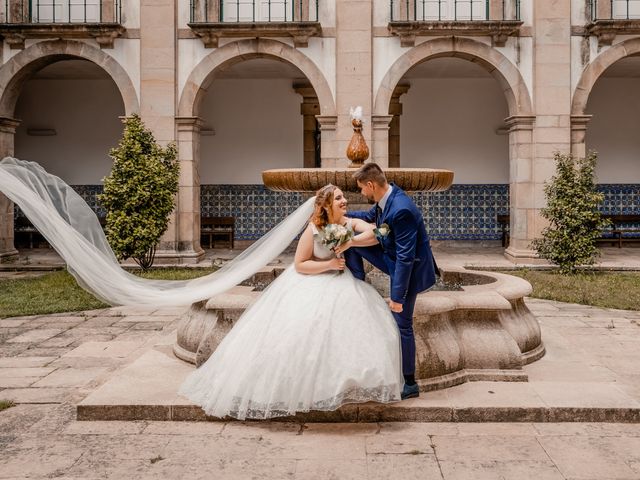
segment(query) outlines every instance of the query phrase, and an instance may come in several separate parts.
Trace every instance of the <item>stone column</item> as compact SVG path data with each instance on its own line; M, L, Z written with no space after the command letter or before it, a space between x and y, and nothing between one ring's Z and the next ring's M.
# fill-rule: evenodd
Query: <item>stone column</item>
M545 206L544 184L555 172L554 152L568 153L571 148L571 62L567 59L571 59L571 2L558 2L554 0L537 0L533 4L533 109L536 115L533 137L535 141L535 148L532 156L535 160L532 164L529 179L515 182L511 179L512 189L517 183L517 188L511 190L512 196L511 201L516 210L512 213L513 239L510 246L505 252L508 258L517 263L528 263L537 259L537 254L530 246L532 240L538 237L547 223L540 215L540 209ZM523 179L520 172L511 172L518 180ZM522 210L526 210L526 219Z
M346 145L343 151L340 151L341 143L339 144L336 139L336 132L338 120L338 116L329 116L317 115L316 119L319 125L321 134L321 166L325 168L330 168L338 165L345 166L344 158L346 158Z
M582 158L586 156L586 136L587 126L593 115L571 115L571 152L575 157Z
M177 246L169 245L162 249L160 255L163 260L176 261L176 256L180 263L196 263L202 259L205 253L200 244L200 220L201 216L200 197L199 162L200 132L204 124L200 118L196 117L176 117L178 141L178 153L180 166L179 191L175 210L173 216L174 223L177 227Z
M0 193L0 263L11 261L17 259L18 253L14 245L14 205L7 197ZM14 155L14 137L16 129L20 122L11 118L0 118L0 159L5 157Z
M301 113L303 116L303 164L305 168L311 168L316 167L315 136L317 121L316 117L320 112L320 105L315 91L310 84L306 84L298 85L294 84L293 88L297 93L303 97L303 101L301 105Z
M375 115L370 118L372 118L373 138L370 144L370 149L373 153L371 160L378 164L383 168L390 167L388 154L389 152L390 122L391 124L394 115Z
M388 166L394 168L400 167L400 117L402 113L402 105L400 102L400 96L408 92L410 85L399 85L395 87L392 95L389 109L389 113L393 116L389 126L388 162Z
M516 263L521 260L527 262L534 258L535 254L530 247L531 240L529 232L536 215L533 181L534 174L533 141L534 116L512 116L505 120L509 133L510 173L510 241L505 253L508 258Z
M140 0L140 114L147 127L151 130L159 143L165 145L176 140L176 124L175 120L176 108L176 35L175 0ZM193 226L180 226L180 220L186 216L180 214L182 207L178 198L177 206L172 216L168 229L162 237L156 255L164 263L182 263L185 251L187 260L192 258L191 253L195 248L186 248L186 244L191 241L191 236L184 240L180 237L181 233Z
M367 142L371 147L372 131L371 119L372 103L372 23L372 0L336 0L336 105L337 111L336 148L338 155L336 159L337 166L346 167L349 163L346 157L346 149L353 133L349 111L350 107L362 105L364 123L362 132ZM387 147L385 142L384 156L387 156Z

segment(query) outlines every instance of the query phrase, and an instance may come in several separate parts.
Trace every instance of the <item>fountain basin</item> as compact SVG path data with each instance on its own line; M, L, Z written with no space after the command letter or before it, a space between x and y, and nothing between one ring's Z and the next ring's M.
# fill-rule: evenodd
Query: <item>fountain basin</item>
M542 357L545 351L538 322L525 305L523 298L533 290L527 281L514 276L497 273L472 271L459 268L444 268L441 273L446 284L458 286L457 290L434 290L419 294L414 312L414 329L416 340L416 378L423 391L445 388L468 381L482 380L501 381L528 381L521 367ZM241 285L208 300L193 305L185 317L179 329L174 351L177 357L199 366L207 360L247 307L259 297L260 291L251 285ZM260 286L273 280L282 271L282 267L266 269L256 274L250 283ZM384 294L384 275L369 274L371 283Z
M268 188L275 191L315 192L322 187L328 184L337 185L342 191L359 192L356 182L352 177L355 170L351 168L292 168L288 169L275 169L262 171L263 184ZM395 184L405 191L429 191L433 192L447 190L453 182L454 173L448 170L421 168L385 168L384 172L388 181Z

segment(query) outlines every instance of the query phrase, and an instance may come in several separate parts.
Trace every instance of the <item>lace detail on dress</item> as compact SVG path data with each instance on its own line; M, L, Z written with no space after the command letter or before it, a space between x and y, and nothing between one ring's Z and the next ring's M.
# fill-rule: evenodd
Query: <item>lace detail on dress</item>
M296 406L292 406L283 401L266 404L262 404L254 401L244 402L242 398L234 397L233 404L226 415L240 420L251 419L261 420L278 417L292 416L301 412L305 413L311 411L333 411L346 404L372 402L388 403L402 400L398 395L402 385L393 384L370 388L354 387L338 394L337 396L307 405L301 403Z

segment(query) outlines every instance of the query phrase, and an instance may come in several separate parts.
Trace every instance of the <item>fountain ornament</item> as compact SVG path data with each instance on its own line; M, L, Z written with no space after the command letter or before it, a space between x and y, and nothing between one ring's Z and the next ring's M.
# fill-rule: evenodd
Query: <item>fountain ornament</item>
M351 117L351 122L354 132L346 152L347 158L352 162L347 168L298 168L276 169L267 170L262 172L263 183L268 188L275 191L302 192L314 193L323 186L330 183L337 186L345 192L359 192L356 182L352 177L353 171L363 165L365 160L369 157L369 149L362 133L363 120L362 115L362 106L350 109ZM453 182L454 174L451 170L424 168L383 168L388 180L407 192L424 191L434 192L447 190Z
M423 391L448 387L468 381L484 380L497 381L527 381L527 374L522 367L542 357L545 352L539 324L524 302L524 297L532 292L531 284L521 278L498 273L474 271L440 265L442 282L431 289L418 295L414 311L414 330L416 341L416 379ZM277 266L264 269L242 284L223 294L193 305L179 328L174 352L179 358L199 366L207 360L246 308L257 300L263 287L273 281L283 269ZM370 154L362 133L362 110L359 106L351 111L354 133L347 151L347 156L352 162L349 168L291 169L268 170L263 173L264 184L270 189L280 191L314 192L330 182L346 191L358 191L352 176L354 169L362 165ZM407 191L440 191L448 189L453 179L453 172L447 170L390 168L384 170L388 179ZM373 270L367 274L367 281L376 287L382 296L388 297L389 279L383 273ZM453 286L457 288L443 288L441 284Z

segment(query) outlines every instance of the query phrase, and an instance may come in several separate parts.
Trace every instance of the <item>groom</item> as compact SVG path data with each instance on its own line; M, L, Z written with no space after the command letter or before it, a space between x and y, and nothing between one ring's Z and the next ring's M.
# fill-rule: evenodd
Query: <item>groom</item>
M365 276L363 258L390 276L391 284L389 305L400 331L403 369L405 384L401 395L403 399L419 396L419 388L415 380L415 359L416 351L412 320L417 294L431 287L435 282L435 265L421 212L407 194L394 184L389 184L381 168L376 163L367 163L353 174L362 194L376 205L369 211L348 212L348 216L362 219L370 223L374 222L378 228L378 244L367 247L352 247L344 252L346 265L355 277L364 280ZM388 228L379 229L384 223Z

